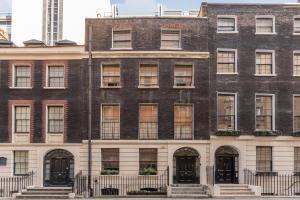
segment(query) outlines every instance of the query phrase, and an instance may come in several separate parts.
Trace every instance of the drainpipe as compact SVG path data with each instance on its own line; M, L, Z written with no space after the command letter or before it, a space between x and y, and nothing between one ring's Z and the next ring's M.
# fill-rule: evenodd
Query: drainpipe
M91 186L92 166L92 142L91 144L92 136L92 27L93 26L89 25L89 29L88 46L89 51L88 68L88 80L89 78L88 87L88 196L91 197L93 196L93 190Z

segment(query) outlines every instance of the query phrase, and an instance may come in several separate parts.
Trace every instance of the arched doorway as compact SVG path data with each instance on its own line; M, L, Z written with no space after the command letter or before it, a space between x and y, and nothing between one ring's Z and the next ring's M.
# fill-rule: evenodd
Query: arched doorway
M44 185L47 186L71 186L73 182L74 176L74 158L72 154L68 151L61 149L58 149L48 152L44 158Z
M215 179L216 183L238 183L239 170L238 169L238 159L239 155L237 151L233 148L229 146L222 146L217 149L215 153Z
M186 147L176 150L173 156L173 182L176 183L181 183L190 184L199 183L199 179L200 173L199 174L200 161L200 157L198 152L194 149Z

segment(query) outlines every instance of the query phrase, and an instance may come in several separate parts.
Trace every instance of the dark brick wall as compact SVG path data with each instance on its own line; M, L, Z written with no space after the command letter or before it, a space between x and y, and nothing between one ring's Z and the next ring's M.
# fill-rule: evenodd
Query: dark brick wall
M92 49L95 51L106 51L111 49L112 45L112 27L126 27L132 29L132 46L133 50L142 50L147 51L160 50L161 36L161 27L180 27L181 31L181 38L182 49L188 51L207 51L207 18L170 18L148 17L140 17L138 18L118 18L114 19L110 18L90 19L86 19L86 33L88 33L88 26L92 24L93 32L92 37L93 42ZM88 34L86 34L86 44L88 44L88 37L87 39Z
M208 86L208 59L199 60L195 59L95 59L93 65L93 82L94 86L93 95L93 138L100 139L100 111L102 103L120 103L121 110L120 114L121 122L121 139L138 139L138 116L140 103L158 103L159 129L159 139L174 139L174 103L190 103L194 104L194 133L195 139L208 139L208 106L208 97L209 93ZM177 89L173 88L174 79L173 78L174 71L173 70L176 62L190 62L194 63L194 77L195 89ZM139 80L139 63L153 61L158 63L159 67L159 89L144 89L138 88ZM122 88L116 89L100 88L101 68L101 63L116 62L121 62L121 82Z
M66 141L71 143L76 142L81 142L82 139L86 139L87 127L87 106L86 77L85 60L73 60L67 61L69 69L68 72L68 88L64 90L43 89L43 74L46 61L33 61L34 67L34 76L33 89L19 90L21 89L10 89L8 83L8 76L10 64L14 61L1 61L0 62L0 92L1 96L0 101L0 142L9 142L8 123L8 100L34 100L34 131L33 142L38 143L43 142L42 126L45 126L42 122L42 100L66 100L68 104L67 134Z
M211 86L210 101L212 102L210 107L211 117L210 121L211 125L211 135L217 130L216 119L216 98L216 91L223 92L237 92L238 96L238 128L244 134L252 134L255 128L255 93L268 93L275 94L275 102L276 130L283 131L284 134L290 134L293 130L293 94L300 94L300 77L292 77L293 71L293 50L300 50L300 36L293 36L293 16L300 15L300 11L299 7L285 5L238 5L208 4L208 12L209 26L208 30L209 40L209 50L211 55L210 66L211 64L210 72ZM230 48L237 49L238 54L238 75L216 75L216 48ZM276 63L276 67L275 71L278 76L272 77L255 77L255 49L266 49L275 50ZM275 15L277 35L255 35L255 15ZM226 34L216 33L217 27L217 15L236 15L239 34Z

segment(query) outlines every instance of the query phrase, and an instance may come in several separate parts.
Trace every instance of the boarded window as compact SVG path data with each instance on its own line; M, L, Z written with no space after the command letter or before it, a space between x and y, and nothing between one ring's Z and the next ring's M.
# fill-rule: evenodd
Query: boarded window
M117 48L122 49L131 48L131 30L113 30L113 48Z
M64 66L48 66L48 87L61 88L65 87L64 86Z
M64 131L64 107L62 106L48 106L48 133L63 133Z
M234 130L235 128L235 95L231 95L219 94L218 97L218 129L221 130Z
M272 106L273 102L272 96L265 96L257 95L256 98L256 130L272 130L273 124L273 110Z
M273 18L256 18L256 33L273 33L274 28L273 25Z
M262 74L269 75L274 73L273 70L273 54L270 52L256 52L256 74Z
M158 135L158 114L157 105L150 105L146 104L148 105L140 105L139 110L139 133L140 139L157 139Z
M104 64L106 65L102 65L102 86L105 87L119 87L121 85L120 80L120 66L117 64Z
M157 64L141 64L140 67L140 86L145 87L154 87L158 86L158 68Z
M143 175L153 175L157 174L157 149L151 148L142 148L140 149L139 150L139 164L140 174Z
M235 18L227 17L221 17L223 18L218 18L217 26L217 30L221 32L229 32L236 31L235 28L236 27L235 22Z
M29 66L15 66L15 74L14 87L26 88L31 87L31 67Z
M28 151L14 151L14 175L23 175L28 174Z
M271 172L272 170L272 147L264 147L260 146L262 147L256 147L256 170L259 172Z
M191 65L181 65L177 64L175 65L174 74L174 86L177 87L189 87L193 86L193 66Z
M174 109L175 113L174 114L174 129L175 139L192 139L193 137L193 106L191 105L176 105Z
M176 49L181 48L181 31L176 29L162 29L161 32L161 48L164 49Z
M30 131L30 106L15 106L15 133L29 133Z
M102 139L119 139L120 137L120 106L118 105L102 105L102 125L101 127Z
M101 148L102 164L102 174L109 175L118 174L119 172L119 149L115 148L103 148L102 150Z

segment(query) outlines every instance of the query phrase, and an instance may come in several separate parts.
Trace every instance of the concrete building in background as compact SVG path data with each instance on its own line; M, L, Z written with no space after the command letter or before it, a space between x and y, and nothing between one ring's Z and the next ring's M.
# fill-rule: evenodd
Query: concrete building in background
M9 40L11 39L11 21L12 17L11 19L11 13L0 13L0 39L4 39Z
M110 0L31 0L12 0L12 40L17 46L23 45L23 42L32 39L42 40L47 44L53 45L56 40L66 39L74 41L79 44L84 44L84 28L85 18L91 17L95 18L99 13L102 17L105 12L110 12Z

